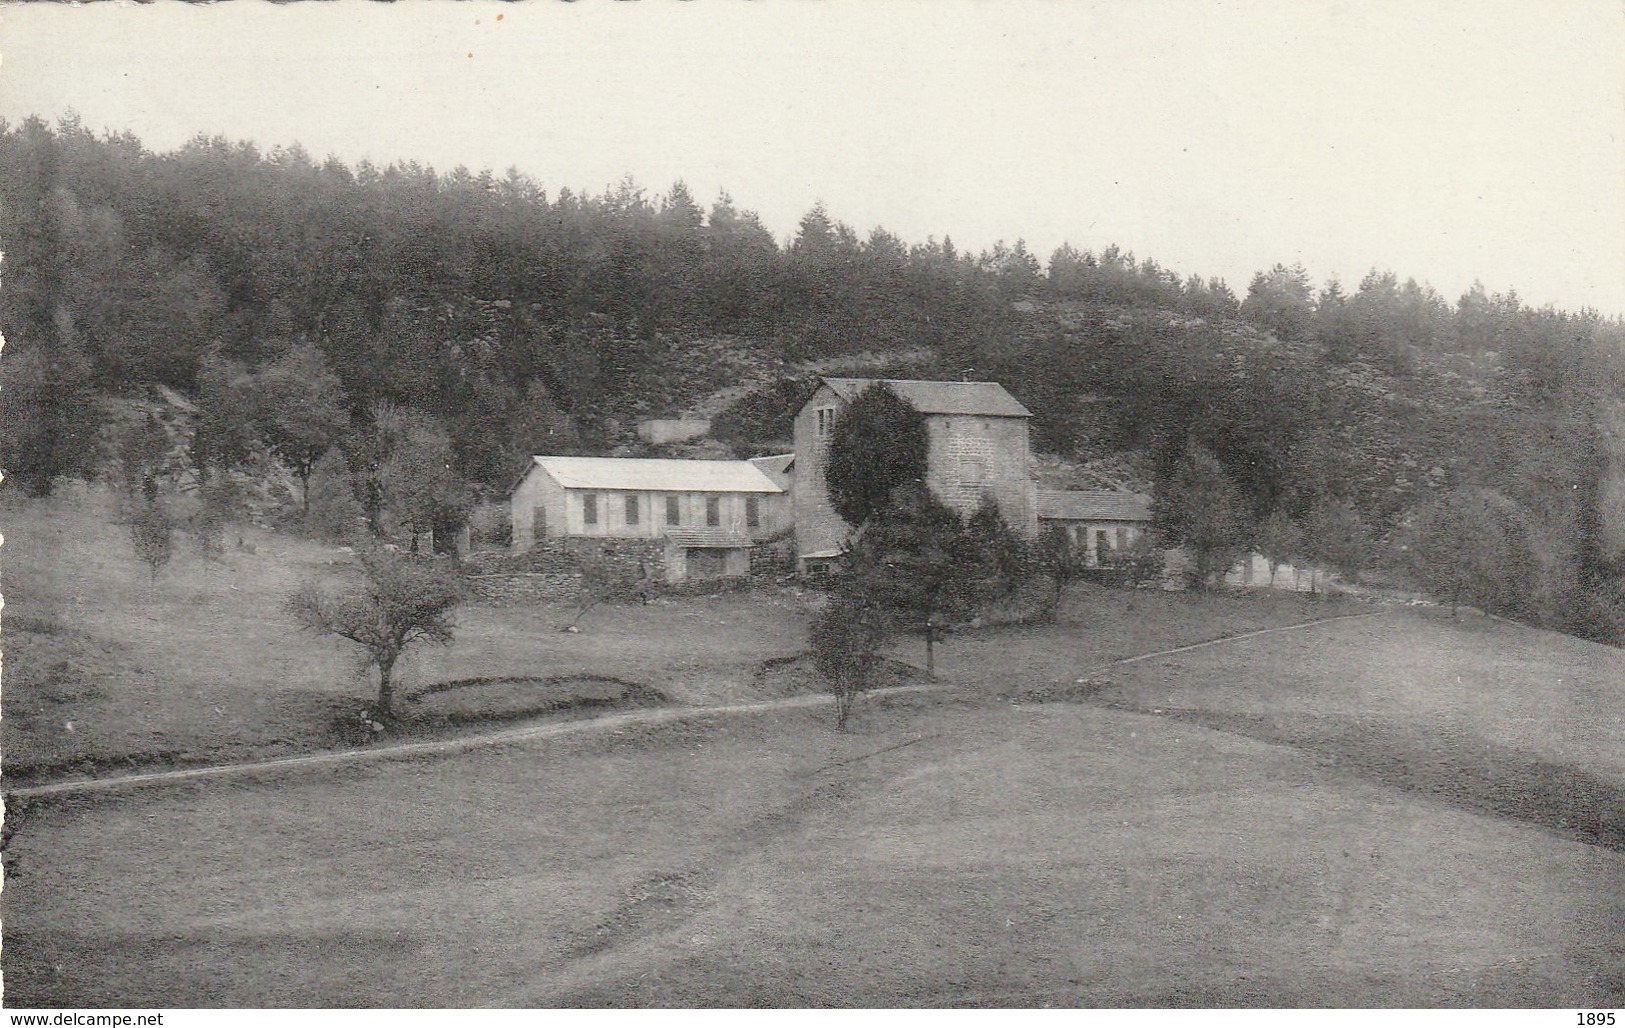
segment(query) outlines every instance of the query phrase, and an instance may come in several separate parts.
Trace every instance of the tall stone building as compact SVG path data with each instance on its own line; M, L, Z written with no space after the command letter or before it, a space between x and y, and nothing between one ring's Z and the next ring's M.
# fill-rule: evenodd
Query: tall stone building
M994 498L1007 524L1029 539L1037 534L1037 489L1030 472L1029 411L997 383L882 380L897 395L925 416L929 443L927 483L935 495L963 516L973 513L987 494ZM852 529L831 506L825 475L828 447L835 419L847 403L878 379L825 378L794 421L795 475L791 488L798 558L804 569L837 556Z

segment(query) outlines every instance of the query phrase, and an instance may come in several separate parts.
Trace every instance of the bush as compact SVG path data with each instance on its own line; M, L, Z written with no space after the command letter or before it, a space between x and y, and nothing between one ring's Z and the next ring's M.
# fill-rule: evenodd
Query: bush
M195 507L187 522L188 531L203 557L209 561L223 558L226 528L240 514L243 503L243 491L240 485L222 472L217 471L200 486Z
M136 506L128 519L132 540L137 557L148 566L151 580L155 582L160 569L169 562L173 554L173 536L174 522L164 501L154 498Z

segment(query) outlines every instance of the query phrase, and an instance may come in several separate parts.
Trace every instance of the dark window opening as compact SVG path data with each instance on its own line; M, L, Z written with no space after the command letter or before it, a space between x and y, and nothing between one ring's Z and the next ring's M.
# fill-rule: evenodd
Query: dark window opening
M749 496L746 500L746 522L749 527L758 527L760 520L760 499L756 496Z
M680 515L680 500L678 496L666 496L666 523L669 525L679 525L681 520Z
M583 520L584 525L596 525L598 512L597 498L596 494L584 494L582 498Z
M639 524L639 497L635 494L630 494L625 497L625 523L628 525L635 525Z
M716 527L720 525L720 497L706 497L706 524L710 527Z

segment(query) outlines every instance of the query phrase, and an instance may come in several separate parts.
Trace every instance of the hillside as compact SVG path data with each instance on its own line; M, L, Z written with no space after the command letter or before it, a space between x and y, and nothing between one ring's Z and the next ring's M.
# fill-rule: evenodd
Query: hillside
M1262 268L1243 290L1198 274L1182 275L1114 244L1058 247L1045 263L1018 242L964 253L946 236L908 243L876 225L866 236L815 205L782 244L724 194L706 209L678 182L654 197L629 179L600 196L548 192L528 178L404 166L355 168L201 136L171 154L152 153L130 136L98 138L70 119L54 127L33 119L0 131L0 205L10 270L0 298L0 444L8 481L31 495L46 495L62 480L99 477L116 456L97 446L113 396L138 399L163 386L197 408L205 443L188 456L201 475L271 455L303 481L330 450L319 490L341 507L328 521L353 527L352 506L377 530L448 528L467 518L470 502L501 494L531 453L635 453L638 419L714 413L720 440L743 454L783 448L790 412L818 369L1000 382L1032 410L1034 449L1058 461L1055 480L1161 486L1186 462L1213 462L1251 532L1286 525L1300 538L1322 538L1327 520L1359 528L1341 562L1360 572L1406 573L1409 529L1455 498L1495 513L1479 548L1510 555L1490 570L1503 611L1604 640L1625 637L1625 327L1592 311L1539 310L1476 285L1453 302L1417 281L1375 268L1356 285L1315 284L1302 266ZM389 479L390 468L439 468L432 490Z

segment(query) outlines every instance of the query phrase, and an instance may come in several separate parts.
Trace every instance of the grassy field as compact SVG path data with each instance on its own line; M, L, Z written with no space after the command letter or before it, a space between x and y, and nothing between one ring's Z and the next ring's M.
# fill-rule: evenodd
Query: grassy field
M341 578L352 566L349 554L283 533L250 530L251 550L232 547L222 562L204 562L179 538L175 560L151 582L103 492L70 484L52 500L26 503L10 495L1 513L6 540L0 552L0 586L4 590L5 716L1 723L7 775L23 783L126 769L220 763L351 746L374 686L359 674L354 646L299 633L280 606L301 580ZM661 698L676 704L711 704L774 696L819 685L805 668L777 666L803 649L812 598L781 588L594 609L581 619L579 634L559 632L575 611L563 604L505 607L464 604L454 645L417 651L405 665L407 693L432 691L420 708L415 731L476 730L481 720L508 722L527 716L563 716ZM1001 629L955 637L942 647L945 667L999 665L976 677L996 686L1014 674L1065 679L1077 665L1313 616L1331 608L1296 598L1200 598L1079 587L1061 614L1060 631ZM909 638L893 651L902 660L923 664L923 647ZM626 704L604 694L605 682L618 682L633 694ZM996 659L1008 645L1021 645L1025 656L1018 666ZM432 692L449 682L495 682L446 694Z
M852 732L835 734L823 709L591 730L497 749L36 804L21 817L4 892L6 1002L15 1005L1042 1005L1621 1006L1625 988L1625 846L1620 846L1625 653L1540 632L1395 613L1213 646L1106 672L1087 702L1010 702L1029 652L1042 675L1062 675L1068 653L1087 658L1100 637L1070 628L1005 630L949 642L942 665L958 688L862 703ZM1508 787L1517 803L1484 802Z
M351 742L345 728L376 688L360 674L354 646L300 633L280 609L285 597L302 579L330 579L347 571L349 554L281 533L249 531L253 552L233 548L222 563L205 563L179 539L175 559L152 583L101 493L74 487L44 503L9 503L4 514L3 566L5 665L4 755L8 773L27 779L128 764L214 763L322 749ZM418 650L405 664L407 693L472 679L532 679L539 683L533 706L552 704L559 679L582 675L588 700L604 678L634 683L682 704L748 698L763 661L796 653L805 645L805 602L783 590L635 607L600 606L583 617L579 635L557 631L574 612L563 605L499 608L467 603L459 610L457 640L450 648ZM514 696L496 700L498 713L515 709Z

